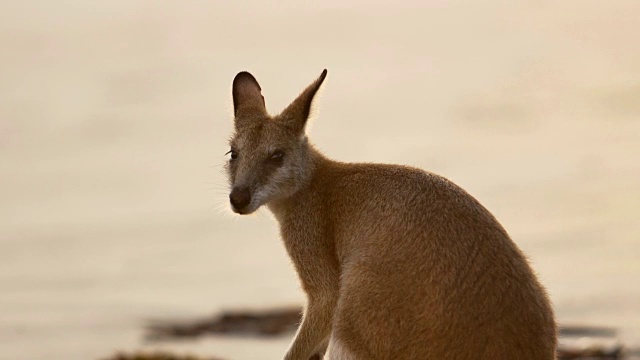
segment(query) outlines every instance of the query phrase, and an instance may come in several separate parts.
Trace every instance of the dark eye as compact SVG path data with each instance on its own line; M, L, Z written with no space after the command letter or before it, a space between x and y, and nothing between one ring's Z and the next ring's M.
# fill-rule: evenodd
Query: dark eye
M280 162L283 160L284 154L282 151L278 150L273 153L272 154L269 159L270 160L274 162Z
M236 160L238 155L236 151L232 149L230 151L225 154L225 155L230 154L230 160Z

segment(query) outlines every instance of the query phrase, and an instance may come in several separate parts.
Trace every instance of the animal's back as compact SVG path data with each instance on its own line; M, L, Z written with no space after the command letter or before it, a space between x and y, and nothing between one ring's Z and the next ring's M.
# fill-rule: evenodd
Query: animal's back
M555 359L555 324L546 294L536 279L522 254L493 216L472 197L459 187L442 177L412 168L390 165L334 163L318 170L317 185L324 188L324 211L329 214L341 270L340 293L334 321L332 339L358 359Z

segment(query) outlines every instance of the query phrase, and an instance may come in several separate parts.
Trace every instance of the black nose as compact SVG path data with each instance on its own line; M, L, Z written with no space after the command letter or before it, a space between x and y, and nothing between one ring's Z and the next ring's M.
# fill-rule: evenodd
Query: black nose
M230 194L229 199L230 197L230 202L235 209L241 210L248 206L251 201L251 195L248 189L243 187L244 188L233 188Z

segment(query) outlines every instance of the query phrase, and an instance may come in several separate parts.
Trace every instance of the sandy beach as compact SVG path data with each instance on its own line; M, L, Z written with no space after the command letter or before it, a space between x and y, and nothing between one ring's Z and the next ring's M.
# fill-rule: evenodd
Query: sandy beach
M269 111L277 113L326 67L329 71L309 136L328 156L344 160L410 164L444 175L469 191L496 215L528 257L551 295L560 323L617 327L625 344L640 345L640 2L633 0L526 1L515 4L494 0L481 2L413 1L392 5L379 1L327 1L314 5L290 1L267 4L256 1L231 2L118 0L106 2L32 0L0 3L0 316L0 360L101 359L118 350L168 349L231 359L276 359L287 349L290 338L265 339L212 337L190 342L148 343L143 340L143 325L150 319L198 317L231 308L261 308L302 303L303 295L280 240L276 224L266 209L253 216L237 217L228 210L226 178L222 170L231 129L231 81L237 72L248 69L260 80Z

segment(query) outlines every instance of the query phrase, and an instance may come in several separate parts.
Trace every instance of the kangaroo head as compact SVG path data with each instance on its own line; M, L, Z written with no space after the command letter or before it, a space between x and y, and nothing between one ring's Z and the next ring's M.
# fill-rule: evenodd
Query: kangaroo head
M267 112L261 89L255 78L249 72L240 72L234 79L232 88L235 131L230 142L229 160L225 167L228 173L231 188L230 201L233 211L240 214L249 214L268 202L288 197L297 192L309 179L313 170L313 163L311 159L311 149L305 134L305 128L310 112L313 99L325 78L328 71L324 70L318 79L310 85L278 116L270 116Z

